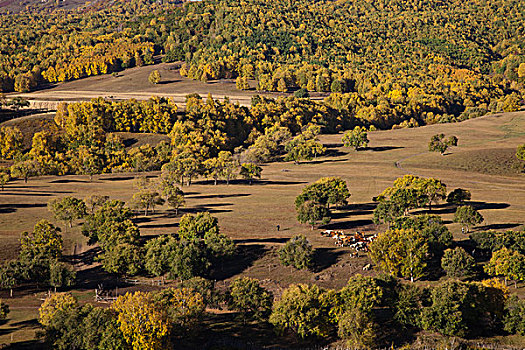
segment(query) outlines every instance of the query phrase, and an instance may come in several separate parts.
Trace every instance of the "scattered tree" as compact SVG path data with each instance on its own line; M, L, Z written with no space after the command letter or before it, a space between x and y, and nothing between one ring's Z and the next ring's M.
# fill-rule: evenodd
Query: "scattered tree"
M159 71L157 70L153 70L148 77L148 81L152 84L155 85L159 83L160 83L161 79L161 75Z
M312 246L305 236L301 235L297 235L288 240L284 246L280 248L278 252L281 263L285 266L292 266L298 269L307 269L311 268L313 264L313 260L314 250Z
M324 205L316 203L311 200L302 203L297 209L298 216L297 216L299 223L307 223L311 225L311 229L313 230L315 226L320 223L324 224L328 224L331 220L330 211Z
M240 170L240 174L244 179L248 180L250 185L251 185L254 178L259 178L260 180L261 176L262 168L259 166L255 164L251 163L243 163Z
M80 199L71 196L67 196L60 199L58 198L51 200L48 204L48 208L53 214L55 219L61 221L67 222L70 228L71 228L74 220L83 218L86 214L86 206L84 201Z
M342 139L343 145L346 147L352 147L357 151L361 148L366 148L369 142L368 138L368 134L366 128L357 126L352 130L350 130L345 133Z
M471 199L471 195L470 191L464 189L458 188L457 188L448 194L446 201L449 203L460 205L467 201Z
M480 223L484 220L483 216L475 209L469 205L458 207L454 215L454 222L461 224L463 228L466 228L466 232L470 232L470 227L476 225Z
M429 151L434 152L440 152L442 156L447 150L450 146L457 146L458 142L458 140L456 136L451 136L447 139L445 139L445 135L443 134L437 134L433 136L432 137L429 143Z

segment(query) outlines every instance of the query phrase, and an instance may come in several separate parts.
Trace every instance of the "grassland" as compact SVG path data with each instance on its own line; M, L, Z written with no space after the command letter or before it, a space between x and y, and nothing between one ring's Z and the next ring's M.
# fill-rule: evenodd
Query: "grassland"
M488 116L455 124L439 124L420 128L371 132L369 148L358 152L342 147L340 135L322 135L321 140L329 149L327 156L298 165L288 162L280 162L264 165L262 180L250 186L242 181L214 186L212 181L202 179L190 187L184 187L188 203L181 213L208 211L219 218L221 229L241 246L235 262L216 268L214 275L221 287L240 274L257 278L277 294L290 283L306 282L337 289L354 273L375 273L361 270L369 261L367 257L351 258L349 248L336 248L330 239L320 236L319 231L297 223L293 203L303 186L324 176L340 176L348 182L351 194L349 207L343 211L337 212L328 227L353 231L377 232L385 228L372 224L373 197L392 184L393 180L406 174L435 177L444 181L450 190L459 187L472 191L472 204L477 207L486 219L478 229L510 229L525 224L525 175L517 170L518 162L511 157L517 146L525 142L525 111L492 116ZM0 195L0 261L16 256L20 232L30 229L41 218L52 219L46 207L47 202L56 197L70 195L83 198L93 194L109 195L113 198L129 201L133 193L133 173L100 175L91 182L87 176L40 177L32 179L26 184L21 181L12 181ZM15 298L10 299L4 290L0 296L12 305L11 319L5 324L0 324L0 344L25 341L34 337L36 312L39 301L35 291L24 291L15 289ZM87 301L92 297L94 281L99 280L109 284L115 278L104 274L89 260L94 248L88 246L79 232L78 224L67 230L59 223L63 229L66 253L73 254L79 270L79 288L75 292ZM317 267L312 271L297 271L279 265L276 250L288 238L299 233L305 234L317 250ZM179 219L166 207L158 207L154 214L146 217L139 215L136 220L144 237L176 232ZM438 132L459 137L459 146L451 148L447 155L427 152L429 138ZM458 241L467 238L452 221L453 209L442 204L432 211L442 216ZM127 138L142 142L144 138L159 139L153 135L128 134ZM525 344L522 338L503 338L497 341ZM214 317L226 317L221 330L228 328L227 316L217 312ZM519 285L518 293L523 293L525 286ZM265 330L260 337L268 337ZM435 282L421 281L426 284Z

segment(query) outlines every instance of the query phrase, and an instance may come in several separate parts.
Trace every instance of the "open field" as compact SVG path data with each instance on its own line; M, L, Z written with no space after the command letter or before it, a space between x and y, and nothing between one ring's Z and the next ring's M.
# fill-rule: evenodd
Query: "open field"
M334 220L327 227L349 231L377 232L385 228L372 224L373 197L389 186L398 177L408 174L439 178L446 183L449 191L458 187L472 191L472 202L486 219L479 229L511 229L525 224L525 174L516 170L519 163L512 158L518 144L525 143L525 111L500 115L483 117L461 123L435 125L414 129L402 129L369 133L370 143L367 150L357 152L340 146L341 135L322 135L321 140L329 149L328 155L311 162L298 165L288 162L271 163L263 167L263 179L251 186L239 180L229 185L221 184L214 186L212 181L200 180L190 187L184 187L188 203L181 213L208 211L218 217L222 231L233 238L240 246L238 259L227 266L217 268L213 277L223 284L237 276L244 275L261 279L264 285L277 293L289 284L299 282L316 283L324 287L339 288L355 273L374 273L361 271L369 261L367 257L351 258L349 248L335 248L331 239L319 236L319 231L297 223L294 206L294 199L305 185L324 176L340 176L348 182L351 194L349 208L334 214ZM47 202L56 197L70 195L83 198L93 194L108 195L112 198L129 201L133 193L133 174L108 174L95 177L91 183L87 176L43 177L9 183L0 195L0 261L15 257L21 231L28 230L41 218L52 219L46 207ZM15 300L10 300L4 290L0 296L15 307L7 324L0 324L0 344L26 340L33 337L37 303L31 293L15 291ZM275 249L292 236L299 233L305 234L317 250L315 271L300 271L280 266ZM179 219L166 207L159 207L154 214L146 217L139 215L136 220L144 237L176 232ZM87 261L78 263L80 284L79 292L86 300L92 296L93 273L106 282L109 277ZM65 238L65 248L68 255L76 252L80 260L92 251L79 232L78 222L72 229L65 230L60 222ZM459 146L451 149L445 156L427 151L428 140L437 132L459 137ZM457 240L466 239L458 225L452 223L453 208L441 205L432 210L442 216ZM26 304L29 299L33 300L26 311L15 308ZM129 135L141 142L141 138L153 135ZM521 294L525 287L518 285Z
M109 74L91 77L59 84L55 86L41 90L28 93L16 93L8 94L9 97L20 96L28 99L35 108L54 109L59 102L69 102L89 100L100 96L117 100L122 99L147 99L153 96L171 97L178 104L182 106L185 102L185 96L192 93L197 93L204 97L211 93L215 99L222 99L227 95L232 102L237 102L242 105L249 106L252 96L256 94L272 97L286 96L290 93L262 93L255 91L256 81L250 81L251 90L245 91L236 89L235 80L223 79L205 83L180 76L178 68L181 64L171 63L162 63L158 64L131 68L120 72L115 76ZM148 76L154 70L158 70L162 77L162 82L154 86L148 82ZM311 93L313 99L320 99L326 94L316 93Z

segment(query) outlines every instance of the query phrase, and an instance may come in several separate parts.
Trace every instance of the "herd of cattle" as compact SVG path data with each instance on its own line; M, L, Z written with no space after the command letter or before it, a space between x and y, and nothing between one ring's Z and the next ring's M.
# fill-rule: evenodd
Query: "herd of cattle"
M371 236L365 237L365 235L359 232L355 232L354 234L347 234L342 231L326 230L321 232L321 235L335 239L335 245L342 247L348 247L352 248L356 250L356 252L362 251L367 252L368 250L368 245L377 237L377 233Z

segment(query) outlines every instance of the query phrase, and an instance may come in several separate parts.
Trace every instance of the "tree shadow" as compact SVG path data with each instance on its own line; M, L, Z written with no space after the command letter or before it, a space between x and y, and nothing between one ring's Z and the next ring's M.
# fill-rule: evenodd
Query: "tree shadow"
M510 207L510 204L506 203L491 203L476 201L469 201L468 204L469 205L473 206L476 210L497 209L504 209Z
M238 245L234 256L226 261L222 261L215 264L210 275L211 279L220 280L224 280L239 274L251 266L252 266L255 261L259 259L268 251L267 247L261 244L253 244L249 245Z
M263 180L258 180L260 181L255 181L254 180L253 185L296 185L309 183L305 181L283 181ZM246 181L242 181L243 184L248 184L248 182Z
M23 321L15 322L16 323L11 323L12 326L19 327L29 327L40 328L41 326L37 319L35 318L36 319L31 319Z
M476 229L478 231L497 230L502 229L510 229L521 226L521 224L517 223L508 223L504 224L492 224L481 226L477 226Z
M322 155L325 157L337 157L346 155L347 153L341 151L336 149L327 149L327 151ZM345 161L347 160L343 160L341 161Z
M204 199L223 198L227 198L244 197L251 196L251 194L217 194L215 195L196 195L190 196L186 195L187 198Z
M316 248L314 255L314 272L320 272L326 269L335 264L340 256L344 254L344 252L340 250L336 250L335 248Z
M323 229L340 230L345 230L354 229L359 227L373 224L373 221L369 219L358 219L360 220L355 220L339 222L331 223L324 225L319 226L319 228Z
M0 195L13 196L22 196L41 197L46 197L53 196L52 194L48 193L20 193L8 192L0 191Z
M51 183L55 183L60 184L65 183L63 184L72 183L90 183L90 181L83 180L71 179L57 179L59 180L55 180L48 182Z
M122 181L131 180L135 178L135 176L115 176L117 177L99 178L99 180L104 181Z
M122 285L119 281L118 277L103 270L102 266L95 266L90 268L78 271L77 273L76 284L75 289L80 290L91 290L95 289L99 287L102 283L105 289L113 289Z
M42 350L47 349L47 345L42 342L44 341L34 340L28 340L30 341L15 342L10 344L5 347L1 349L8 350Z
M330 163L334 163L345 162L348 160L344 159L328 159L324 160L316 160L305 162L305 164L317 164Z
M182 80L175 79L171 80L162 81L156 84L159 85L165 85L169 84L176 83L180 82Z
M179 227L179 223L167 223L165 224L151 224L141 225L138 227L142 229L153 228L175 228Z
M366 147L365 150L369 150L375 152L381 152L398 149L403 149L406 147L398 146L379 146L375 147Z
M14 209L15 211L18 209L34 208L38 208L47 207L47 204L39 203L19 203L17 204L0 204L0 211L5 210L9 210Z
M288 239L286 238L260 238L254 239L256 238L252 239L241 239L235 240L233 241L237 244L248 243L258 243L262 244L269 243L284 243L288 241Z

